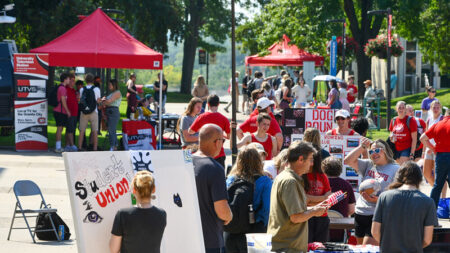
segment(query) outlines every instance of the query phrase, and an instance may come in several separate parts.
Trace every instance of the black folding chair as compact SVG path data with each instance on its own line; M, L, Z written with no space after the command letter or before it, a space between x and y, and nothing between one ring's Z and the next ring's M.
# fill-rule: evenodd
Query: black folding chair
M50 218L52 229L41 229L37 230L36 227L30 227L29 223L27 218L37 217L41 213L56 213L58 209L52 209L48 207L41 192L39 187L32 181L28 180L18 180L14 185L13 190L17 201L15 207L7 240L11 239L10 238L12 228L13 229L28 229L34 243L36 244L35 237L36 232L53 231L55 234L58 241L62 241L61 240L58 233L50 214ZM41 198L41 203L39 209L24 209L19 199L19 196L34 196L39 194ZM14 220L21 217L18 215L16 218L16 213L17 214L21 214L26 223L27 227L23 227L13 228ZM25 214L32 214L28 215Z

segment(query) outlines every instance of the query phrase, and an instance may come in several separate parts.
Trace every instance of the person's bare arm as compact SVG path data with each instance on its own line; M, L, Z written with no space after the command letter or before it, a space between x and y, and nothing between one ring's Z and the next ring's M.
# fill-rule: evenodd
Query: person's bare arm
M424 146L428 148L434 153L436 153L435 148L435 147L429 140L428 135L427 137L425 133L423 133L420 138L420 140L424 145Z
M332 130L330 130L326 132L326 135L332 135Z
M109 244L110 250L111 253L119 253L121 246L122 236L119 236L112 234L110 240Z
M187 143L188 142L194 142L198 141L198 136L194 136L194 135L189 133L189 130L185 129L186 130L182 130L182 132L183 136Z
M224 225L227 225L232 219L232 213L228 204L227 200L220 200L214 202L214 209L219 219L221 219L223 222L224 220Z
M237 145L236 143L237 148L240 148L250 143L251 143L251 135L245 135L241 140L237 141ZM232 148L232 140L230 140L230 148Z
M430 245L432 241L433 238L434 226L426 226L424 227L424 231L423 248L424 248Z
M239 140L243 138L244 136L244 134L242 130L238 127L236 131L236 134Z
M189 135L190 133L191 135L197 133L190 128L188 130Z
M121 96L119 92L115 92L110 98L111 99L106 99L102 102L105 103L107 105L111 104L111 103L120 98L120 96Z
M67 97L65 96L61 96L61 102L62 106L65 110L67 114L68 117L71 117L71 115L67 105Z
M356 148L351 151L344 159L344 164L349 166L353 168L357 173L359 169L358 166L358 159L363 152L367 152L367 148L369 147L371 142L368 138L363 137L362 136L360 142L362 143Z
M381 233L381 223L374 221L373 220L372 225L371 232L374 239L379 243L380 243Z
M411 153L414 154L416 149L417 139L417 130L416 132L412 132L411 135L412 139L411 148Z
M325 194L317 196L316 195L312 195L306 194L308 203L312 205L315 205L327 199L330 194L331 196L331 191L329 191L325 193Z
M277 142L277 153L279 153L281 149L283 142L283 137L282 133L278 133L274 135L276 136L275 137Z
M290 221L293 223L300 223L308 221L309 219L313 217L317 217L323 215L327 209L326 205L328 205L325 203L321 203L319 204L314 206L304 212L290 215Z
M348 207L348 214L350 217L353 213L354 215L355 209L355 203L351 203L353 204L349 204Z
M277 141L275 137L271 136L272 144L272 158L276 156L278 153L278 148Z

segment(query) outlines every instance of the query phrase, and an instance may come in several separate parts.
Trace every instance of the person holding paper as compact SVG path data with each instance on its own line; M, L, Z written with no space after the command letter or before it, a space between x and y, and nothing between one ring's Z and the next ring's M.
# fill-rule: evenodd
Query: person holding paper
M151 205L151 196L155 191L155 182L152 174L148 171L138 171L132 182L132 189L137 201L137 206L129 208L122 209L117 212L114 221L111 233L112 233L109 246L112 253L125 252L136 252L159 253L163 235L167 222L167 217L166 212L162 209Z

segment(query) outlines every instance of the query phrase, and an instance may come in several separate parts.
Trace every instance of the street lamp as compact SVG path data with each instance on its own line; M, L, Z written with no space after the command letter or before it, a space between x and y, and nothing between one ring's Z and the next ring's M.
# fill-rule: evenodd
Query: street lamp
M391 84L390 76L391 68L391 33L392 19L391 10L392 9L388 8L385 10L376 10L368 11L367 14L370 15L382 15L386 14L387 21L388 27L387 31L388 35L387 38L388 42L387 51L387 88L386 86L387 94L387 122L386 127L389 132L389 124L391 120L391 90L390 92Z
M238 87L236 81L235 72L236 74L235 51L235 0L231 0L231 14L232 18L231 27L231 48L232 52L231 53L232 75L231 81L232 103L232 120L235 124L232 124L232 133L231 137L232 145L232 163L234 164L236 160L237 152L236 128L236 106L237 92Z
M346 39L345 35L346 27L346 20L344 19L337 19L329 20L329 19L325 21L329 23L342 23L343 27L343 32L342 37L343 41L342 52L342 80L345 81L345 57Z
M14 23L16 22L16 18L15 17L7 16L6 13L8 11L10 11L14 9L15 4L8 4L4 6L4 7L0 12L1 13L3 13L3 15L0 15L0 23Z

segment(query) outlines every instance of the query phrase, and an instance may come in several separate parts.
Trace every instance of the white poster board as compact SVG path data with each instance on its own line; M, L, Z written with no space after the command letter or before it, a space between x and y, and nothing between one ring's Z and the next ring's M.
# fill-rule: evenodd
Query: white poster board
M155 178L156 191L155 193L156 199L152 200L152 204L165 210L167 214L167 222L162 241L161 252L165 253L178 252L204 252L204 246L194 173L190 157L180 150L164 151L133 151L64 153L65 164L77 240L78 252L87 253L104 253L109 252L109 241L114 218L116 213L119 209L132 206L130 189L135 172L134 168L152 171ZM88 214L93 210L101 219L91 222ZM94 184L99 188L94 192L90 190ZM127 192L123 190L128 183ZM88 190L84 185L89 185ZM92 209L86 210L88 206Z
M37 100L14 100L15 122L15 135L16 151L48 150L47 127L47 99L39 99Z

